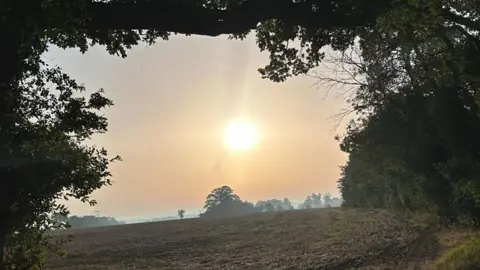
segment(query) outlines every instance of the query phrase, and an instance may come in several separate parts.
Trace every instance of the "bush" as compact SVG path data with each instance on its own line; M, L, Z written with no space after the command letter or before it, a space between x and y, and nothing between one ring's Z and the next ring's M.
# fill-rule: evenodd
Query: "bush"
M459 246L454 248L438 259L436 263L437 265L437 269L448 269L469 270L480 269L480 235L478 235Z

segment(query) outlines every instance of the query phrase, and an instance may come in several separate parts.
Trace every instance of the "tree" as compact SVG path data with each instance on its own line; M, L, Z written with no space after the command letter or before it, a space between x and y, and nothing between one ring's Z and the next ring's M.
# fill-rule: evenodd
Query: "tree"
M222 186L211 191L211 193L207 196L205 204L204 209L207 209L212 208L228 201L240 201L240 199L238 195L234 194L233 190L228 186Z
M321 193L315 194L316 193L312 193L312 195L308 196L307 197L304 202L302 208L308 209L312 208L316 208L320 207L322 203L321 198Z
M238 195L234 194L232 189L227 186L222 186L211 191L206 200L205 207L206 211L199 216L202 217L226 217L254 213L258 211L258 209L252 203L248 202L241 201Z
M392 208L402 210L427 209L436 213L447 222L454 222L466 218L478 223L480 219L480 184L478 180L479 146L475 138L480 135L478 71L472 67L479 65L479 61L473 59L480 56L480 41L478 35L467 31L458 25L451 25L443 21L411 21L411 13L405 10L388 22L384 22L386 27L366 31L360 35L360 62L353 62L353 73L362 75L357 88L349 101L359 117L350 122L346 133L341 140L341 149L349 154L349 159L343 170L339 185L346 206L361 207ZM423 26L415 28L413 24L419 23ZM460 6L468 4L461 1Z
M303 204L303 208L305 209L309 209L313 207L313 204L311 196L307 196L307 197Z
M352 25L352 20L365 21L370 19L367 14L343 13L352 8L347 5L343 5L344 10L336 10L332 2L323 2L323 9L313 10L311 5L316 3L264 0L254 1L214 1L170 2L104 3L91 3L86 9L92 15L90 26L97 28L120 29L148 29L153 28L173 32L189 34L212 35L242 33L254 29L258 23L262 23L269 20L287 21L293 25L306 26L312 25L311 20L317 16L328 16L328 18L317 19L315 26L319 27L330 28L334 26ZM192 17L191 21L181 24L177 17L171 15L172 12L177 14ZM165 15L164 19L153 15ZM105 13L114 15L106 18ZM236 25L234 20L238 20Z
M313 194L309 197L311 198L310 203L312 207L320 207L322 203L322 199L321 201L322 196L321 193L315 194L316 193L311 193Z
M270 202L268 200L265 204L265 211L268 212L274 212L276 210L274 205Z
M69 220L69 216L64 213L53 213L52 216L52 223L57 224L58 224L58 228L51 228L54 229L59 229L68 228L70 227Z
M343 176L340 180L339 184L347 206L374 207L385 207L405 210L430 209L451 222L460 216L468 216L476 220L480 217L478 210L478 199L480 183L477 179L480 158L475 152L479 146L473 137L480 134L480 119L477 114L478 106L474 105L466 110L464 101L455 100L456 91L449 89L439 90L432 96L423 96L421 91L413 92L407 96L398 98L385 104L385 109L370 117L361 129L351 129L351 134L344 139L344 147L350 151L349 163L343 169Z
M179 210L178 211L178 216L181 218L179 219L183 219L184 218L185 210L181 209Z
M326 205L331 205L332 201L332 197L330 193L328 192L324 194L323 197L323 203Z
M253 204L249 202L240 201L240 200L238 201L226 201L218 205L208 209L199 216L204 217L230 217L249 214L255 213L257 212Z
M22 62L26 59L40 55L45 49L46 40L62 47L80 47L84 52L89 46L89 39L94 44L105 44L110 53L120 53L125 56L125 49L137 44L142 39L152 43L158 37L166 39L171 32L177 33L206 35L233 34L241 38L260 23L264 23L264 28L272 26L267 23L274 19L290 23L284 31L297 25L310 26L313 18L322 18L322 22L318 21L312 25L329 29L345 25L354 26L366 19L365 12L353 13L347 11L355 7L345 5L340 8L332 3L324 3L323 8L313 12L311 3L290 3L286 1L256 0L244 1L191 1L187 2L169 1L156 2L144 1L115 1L107 2L81 1L65 3L61 1L43 1L24 0L4 3L2 9L2 32L4 36L0 49L2 62L9 68L0 79L0 84L6 87L16 80L25 68ZM190 20L180 20L181 16ZM131 29L151 29L145 31ZM20 36L20 32L29 34ZM6 12L11 9L15 12Z
M372 1L348 1L340 2L332 0L291 1L287 0L230 0L204 1L199 0L188 2L175 2L171 1L153 2L93 3L87 4L84 14L90 18L88 27L96 29L113 29L117 30L134 29L156 29L166 36L168 32L216 36L222 34L232 34L236 37L243 37L255 28L259 47L270 52L270 64L261 70L264 76L275 81L281 81L292 75L301 74L316 66L323 56L319 49L328 45L336 49L344 49L353 43L354 39L362 30L374 27L379 23L386 27L396 26L391 22L397 19L398 26L408 25L432 29L445 25L457 24L474 31L480 28L465 12L478 14L479 8L467 1L462 1L443 3L434 0L428 1L403 1L397 2L376 0ZM288 42L296 38L300 40L301 49L288 46ZM63 21L52 22L58 27L63 25ZM183 17L189 18L189 22L179 19Z
M170 33L194 34L216 36L222 34L230 34L236 38L244 38L251 30L255 29L259 48L270 52L270 64L260 70L265 77L275 81L282 81L293 75L304 74L318 65L323 57L322 48L330 46L334 49L342 50L348 47L362 31L376 27L410 26L414 29L427 28L437 30L439 26L455 24L466 28L466 33L480 29L470 17L471 13L477 14L479 9L468 1L441 4L437 1L404 1L396 2L376 0L372 1L347 1L341 2L330 0L293 1L287 0L218 0L212 1L198 0L185 2L173 1L85 1L66 3L62 1L43 1L23 0L9 3L2 10L12 9L16 12L3 12L2 17L4 38L0 47L2 62L11 69L1 75L0 81L9 84L23 68L22 61L37 53L40 46L47 40L62 47L78 47L85 51L89 46L89 39L94 44L105 44L109 52L125 55L125 50L143 40L153 43L156 38L167 39ZM288 42L297 38L301 48L291 47ZM21 53L17 53L20 45L28 45ZM20 36L19 32L32 34ZM188 22L179 18L189 18ZM398 23L392 25L395 18ZM133 29L150 29L145 31Z
M255 204L254 208L255 206L256 211L262 213L260 212L264 212L266 211L265 206L266 202L264 201L259 201Z
M294 208L291 202L288 198L284 198L283 203L284 209L287 210L294 210Z
M88 99L77 95L85 89L56 67L52 67L42 64L41 70L22 81L15 91L15 103L9 104L7 113L0 115L1 130L0 141L0 173L4 182L0 192L0 250L7 250L7 262L0 261L0 270L10 263L8 259L17 256L9 253L16 250L14 245L18 238L23 237L22 230L27 235L37 234L38 243L44 243L47 237L43 235L43 231L65 225L57 222L55 214L68 215L68 210L57 200L74 198L93 205L97 203L88 196L95 190L111 184L108 168L109 163L118 159L108 157L106 149L87 146L84 142L97 133L104 133L107 129L107 119L98 112L112 105L112 101L105 97L102 90L94 92ZM3 113L8 108L2 107ZM23 265L28 268L33 266Z

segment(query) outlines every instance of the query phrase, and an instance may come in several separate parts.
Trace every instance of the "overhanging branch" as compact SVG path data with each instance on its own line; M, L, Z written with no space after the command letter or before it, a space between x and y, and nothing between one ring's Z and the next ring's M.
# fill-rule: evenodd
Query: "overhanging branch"
M259 23L274 19L280 20L287 24L319 29L331 29L335 27L354 27L360 25L365 25L375 19L370 9L350 8L350 12L344 8L339 7L337 0L312 0L296 3L291 0L247 0L233 9L215 10L190 4L186 1L179 1L175 3L165 0L130 3L110 3L92 2L86 7L91 20L88 28L97 29L156 29L171 32L212 36L245 32L256 28Z
M463 26L470 28L470 30L480 31L480 22L454 13L448 10L444 9L441 14L444 18L452 22L454 22Z

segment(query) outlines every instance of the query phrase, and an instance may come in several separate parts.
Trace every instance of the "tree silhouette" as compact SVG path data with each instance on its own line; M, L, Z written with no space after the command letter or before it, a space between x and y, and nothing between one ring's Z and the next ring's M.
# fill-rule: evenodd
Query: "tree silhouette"
M98 112L114 104L105 96L102 90L93 93L89 96L81 95L85 88L76 82L58 68L43 66L38 72L24 80L15 90L0 91L0 103L10 99L9 105L0 106L0 173L4 182L0 190L0 251L12 246L12 251L23 252L15 247L23 236L30 237L38 235L29 242L44 245L49 237L43 232L64 226L65 222L58 219L58 215L66 216L69 212L59 199L73 198L92 205L97 203L88 196L94 191L111 183L111 175L108 169L109 164L119 157L110 157L105 149L87 145L86 141L90 139L93 134L106 132L108 124L107 119ZM38 253L30 255L28 262L35 265L42 262L43 250L37 247ZM5 256L0 256L0 269L6 267L3 258L9 260L20 254L9 254ZM19 269L31 269L33 265L16 265ZM15 93L14 96L4 96L6 93Z
M307 196L306 200L304 201L303 205L305 209L309 209L313 207L313 204L311 196Z
M233 201L240 201L240 199L233 191L229 186L221 186L223 187L216 188L210 192L211 193L207 196L205 204L204 209L207 209L212 208L226 202Z
M321 201L321 197L322 197L321 193L315 194L316 193L312 193L311 198L313 201Z
M312 195L308 197L311 199L309 200L308 201L311 207L319 207L322 203L321 197L322 197L321 193L317 193L319 194L312 193Z
M375 12L382 6L388 6L379 1L373 5L363 3L338 5L332 1L322 1L320 9L312 9L312 3L296 3L288 1L256 0L242 1L238 0L230 1L219 0L209 1L200 0L190 1L85 1L86 6L75 2L65 2L57 0L49 1L49 5L44 5L43 1L23 0L20 5L16 1L1 10L17 10L18 12L2 12L3 38L0 46L1 60L5 68L0 77L0 85L11 83L27 65L22 62L31 56L36 57L44 51L45 42L42 38L62 48L77 47L84 51L88 48L90 43L106 45L108 52L125 56L125 50L143 40L152 43L158 38L167 39L170 33L194 34L216 36L222 34L234 34L239 38L257 27L260 22L264 28L272 25L270 20L275 19L289 24L284 30L278 23L275 30L280 33L291 27L300 26L318 29L325 29L326 40L331 39L330 29L347 27L351 29L376 21ZM36 28L28 28L29 24L20 22L30 22ZM29 31L32 35L25 34L21 35L18 31L25 33ZM18 50L20 47L24 48L19 54ZM150 29L145 31L135 29ZM370 6L377 7L371 10Z
M231 216L254 213L258 210L252 203L248 202L244 202L240 200L239 196L235 194L231 188L227 186L222 186L211 191L206 200L205 207L206 211L199 216L204 217L222 217Z
M259 201L254 205L256 206L254 206L257 212L262 212L266 211L265 206L266 202L264 201Z
M117 2L109 3L96 2L88 4L87 13L92 18L87 26L98 29L161 29L165 31L189 34L196 34L214 36L225 34L241 33L255 29L258 24L273 19L304 27L313 26L327 28L356 25L371 22L380 8L388 8L386 4L376 6L376 9L367 9L367 5L362 2L356 5L334 5L334 1L311 1L321 3L322 8L314 10L310 7L316 3L304 2L262 0L253 0L243 1L202 1L180 2L169 1L155 2L129 2L121 3ZM191 19L187 22L182 22L178 17L187 17ZM359 12L351 12L354 7Z
M276 209L274 205L273 206L272 202L268 201L265 204L265 211L268 212L274 212Z
M294 208L291 202L288 198L284 198L283 202L283 206L285 210L294 210Z
M179 219L183 219L184 218L185 210L181 209L179 210L178 211L178 216L181 218Z
M332 201L332 197L330 193L328 192L324 194L323 197L323 201L325 205L331 205Z
M264 76L274 81L282 81L293 75L303 74L318 65L324 56L320 50L327 46L341 50L350 46L358 35L363 34L359 29L378 27L378 22L383 22L390 18L421 18L430 21L432 29L454 23L466 28L466 32L480 29L477 24L464 14L466 10L473 9L466 4L457 4L433 5L428 1L419 3L413 9L408 1L393 2L380 0L360 1L313 0L307 1L275 0L153 1L86 1L86 5L81 5L75 2L49 1L49 5L42 5L42 1L24 0L19 4L7 4L6 10L12 9L19 11L2 13L4 27L0 58L5 68L0 77L0 83L11 83L27 65L22 64L25 59L41 54L46 49L42 38L62 48L75 47L85 51L91 44L104 44L110 53L125 56L126 50L142 41L152 43L158 38L167 39L171 33L193 34L215 36L223 34L230 34L237 38L244 38L250 31L255 29L259 48L270 52L270 64L260 70ZM280 45L288 43L291 39L299 39L301 48ZM30 29L23 21L28 21L37 27ZM386 23L380 27L390 27L392 19ZM28 31L33 35L19 35ZM417 23L429 24L425 20ZM32 50L35 45L39 51ZM22 51L18 53L20 46Z

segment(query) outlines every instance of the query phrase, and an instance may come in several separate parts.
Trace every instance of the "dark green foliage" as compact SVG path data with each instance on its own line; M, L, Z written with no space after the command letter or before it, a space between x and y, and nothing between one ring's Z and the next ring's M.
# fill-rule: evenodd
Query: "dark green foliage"
M403 93L385 104L382 110L370 116L359 129L351 125L342 147L350 153L349 162L343 169L343 177L339 182L346 206L377 207L384 207L407 210L424 209L436 210L442 216L450 220L466 215L475 219L480 218L479 197L480 193L479 170L479 156L480 150L477 138L480 134L480 119L477 106L473 105L468 109L464 107L465 102L455 96L457 89L438 89L435 95L424 96L421 91L411 91L404 96Z
M377 27L368 31L362 31L358 43L361 61L356 61L354 70L361 78L358 89L349 101L359 116L348 125L347 132L341 141L341 149L349 154L348 163L342 169L342 177L339 182L345 206L362 207L389 208L404 210L427 210L436 211L440 217L449 222L464 220L480 223L480 145L477 138L480 134L480 112L478 94L479 72L472 67L478 65L480 57L480 40L477 34L470 31L476 26L468 25L466 30L445 20L435 1L417 3L421 8L428 4L430 10L417 20L408 17L418 15L416 9L405 9L392 12L389 21L385 20ZM468 1L459 1L458 9L464 8Z
M31 269L40 270L42 265L45 263L45 257L47 250L62 257L66 252L62 248L63 244L71 240L71 237L59 239L54 241L44 234L45 230L35 227L25 227L18 230L13 234L8 236L7 245L4 250L4 259L6 269Z
M33 246L29 253L35 252L39 257L43 254L42 247L48 247L46 237L41 234L47 230L62 227L65 223L58 223L54 213L65 215L69 212L58 200L73 198L92 204L97 203L88 196L94 191L111 183L107 164L119 158L109 158L105 149L88 146L83 142L96 133L104 133L107 129L107 119L98 112L114 103L104 96L102 90L92 93L88 99L77 94L85 90L83 86L78 84L58 68L38 62L42 66L39 70L22 80L12 93L16 94L5 114L1 115L0 152L0 173L4 182L0 192L0 238L6 241L0 241L0 251L6 246L9 250L24 251L16 249L17 243L26 241ZM19 256L7 256L17 260ZM34 243L41 245L34 248ZM27 262L22 261L22 266Z
M111 183L108 167L109 163L117 159L108 156L105 149L86 145L85 141L90 139L93 134L103 133L107 131L107 120L100 111L113 105L112 101L105 97L102 89L86 96L84 86L76 82L57 67L50 66L41 60L41 56L46 50L49 42L62 47L76 47L85 48L82 39L86 41L87 35L79 32L81 22L75 10L81 8L78 1L2 1L0 5L0 57L2 64L2 71L0 75L0 173L2 180L0 191L0 251L5 251L5 256L0 256L0 269L34 269L41 266L46 249L59 250L57 245L44 233L49 230L63 227L67 224L57 217L68 215L68 210L60 203L60 199L78 199L85 203L96 204L89 196L93 191ZM64 21L64 29L47 27L54 17Z
M385 1L381 0L363 1L310 0L290 1L255 0L207 1L203 0L189 1L137 1L123 0L91 2L87 0L73 1L59 1L10 0L5 2L1 18L10 39L27 45L19 55L15 54L11 58L11 63L43 52L46 42L51 42L63 48L78 48L84 52L93 44L104 44L109 53L125 56L126 50L142 41L153 43L156 38L168 39L171 33L210 35L230 34L235 38L242 38L254 30L260 50L269 52L271 62L259 71L264 77L277 82L283 81L292 76L306 73L320 63L324 56L324 48L328 46L336 50L343 50L351 46L358 35L370 32L373 27L381 26L394 33L407 28L415 29L422 38L437 30L438 26L456 23L479 30L474 17L478 15L478 6L471 1ZM24 62L13 70L17 72L25 67ZM464 14L458 15L447 8L451 7ZM464 15L468 10L472 18ZM179 17L189 17L187 22ZM21 36L19 32L31 34Z

